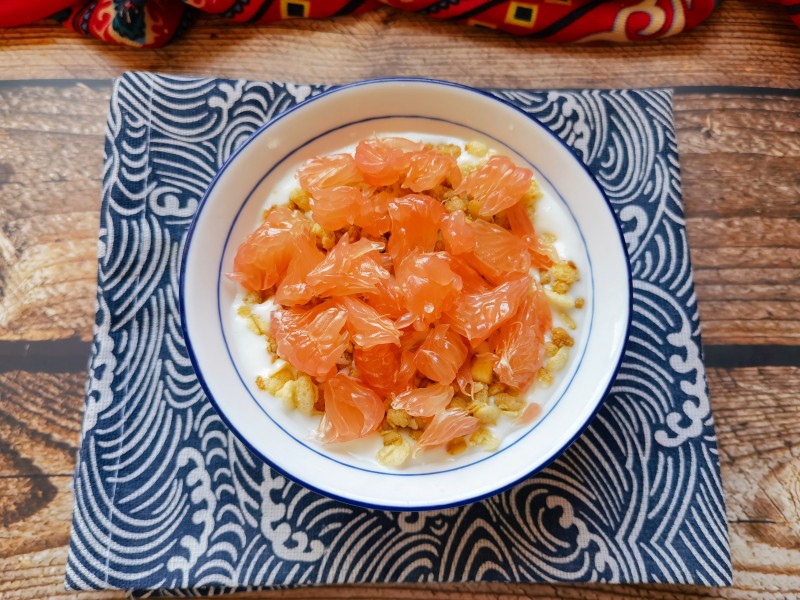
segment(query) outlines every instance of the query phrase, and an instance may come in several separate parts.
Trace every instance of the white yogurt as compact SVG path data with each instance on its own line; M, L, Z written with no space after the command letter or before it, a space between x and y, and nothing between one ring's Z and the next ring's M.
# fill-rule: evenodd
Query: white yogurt
M287 364L284 360L270 354L264 338L247 327L250 318L239 315L238 310L244 303L245 292L240 290L230 308L231 337L241 375L264 411L296 439L331 457L355 466L383 471L391 470L377 462L376 453L382 446L382 437L376 433L359 440L337 444L324 445L315 440L314 433L319 423L319 417L312 417L286 407L283 402L258 389L255 384L256 377L269 378ZM585 308L571 311L570 315L578 327L571 334L576 339L567 367L555 376L554 382L549 388L537 383L526 395L526 400L542 405L544 414L561 393L567 379L574 370L585 336L583 324L590 302L587 280L589 268L580 234L567 208L547 182L534 168L535 176L544 194L537 204L534 223L537 234L552 233L557 239L554 246L562 258L574 261L582 278L571 287L570 294L573 298L582 297L588 299ZM406 472L425 472L473 462L489 455L480 448L472 447L457 456L451 456L442 447L417 453L402 469ZM290 192L298 186L294 174L301 164L296 164L270 189L263 204L263 209L286 203ZM466 153L464 140L444 135L421 135L408 132L390 134L434 144L455 144L463 149L458 161L461 166L483 160ZM497 425L490 428L501 441L500 449L519 438L532 425L518 426L513 419L502 415ZM271 299L259 305L248 305L253 313L268 323L271 313L277 306ZM554 325L567 328L554 308L553 313ZM336 151L352 154L357 144L353 143ZM516 165L524 162L511 156ZM538 271L532 271L532 276L538 279Z

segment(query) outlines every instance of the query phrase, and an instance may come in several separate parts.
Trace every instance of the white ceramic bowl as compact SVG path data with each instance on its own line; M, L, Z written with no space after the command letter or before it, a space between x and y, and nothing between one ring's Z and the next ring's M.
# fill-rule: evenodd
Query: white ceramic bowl
M215 177L198 209L186 242L181 273L181 307L183 328L194 369L208 397L230 428L265 462L308 488L352 504L394 510L427 510L463 504L495 494L544 467L567 448L594 416L618 369L629 327L631 286L629 265L620 230L605 195L584 166L550 130L515 107L477 90L440 81L391 79L356 83L319 95L284 113L263 126L234 153ZM335 151L370 135L409 131L481 140L518 163L531 165L545 190L567 206L578 236L570 257L579 265L586 303L568 366L551 389L538 392L544 415L537 423L512 430L495 453L472 452L399 470L383 468L372 459L314 441L310 433L315 424L310 419L284 409L281 402L257 389L245 366L249 359L235 343L235 314L231 309L238 286L222 276L230 270L237 246L257 225L271 186L310 157Z

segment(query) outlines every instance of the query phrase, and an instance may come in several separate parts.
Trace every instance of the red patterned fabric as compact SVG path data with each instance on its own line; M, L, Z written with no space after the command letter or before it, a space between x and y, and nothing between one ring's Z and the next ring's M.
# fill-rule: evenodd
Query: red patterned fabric
M67 7L71 4L71 0L39 0L36 2L32 2L24 0L0 0L0 27L10 27L30 23L50 16Z
M767 0L777 4L783 4L786 8L790 17L797 26L800 27L800 0Z
M668 37L690 29L705 20L712 12L720 0L342 0L1 0L0 5L0 27L19 25L51 15L72 30L100 40L145 48L160 47L173 38L193 11L211 12L241 23L266 23L289 18L322 18L363 12L377 8L381 3L434 17L558 42L637 41ZM800 26L800 0L768 0L785 5L791 18Z
M385 0L387 4L400 8L427 13L434 17L502 30L511 33L542 38L557 42L620 41L635 41L671 36L693 27L708 17L716 6L715 0L650 0L619 0L611 2L602 0L501 1L469 0L456 1L407 0Z

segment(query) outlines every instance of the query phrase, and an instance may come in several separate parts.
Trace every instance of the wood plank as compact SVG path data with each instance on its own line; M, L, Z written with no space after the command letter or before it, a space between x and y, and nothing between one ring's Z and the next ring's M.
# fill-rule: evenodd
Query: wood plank
M110 85L97 89L78 84L63 88L29 87L18 90L0 90L0 219L0 232L0 338L7 340L22 339L31 340L72 338L91 339L97 266L96 261L104 127L110 93Z
M561 46L448 23L385 8L369 14L326 21L293 21L264 26L241 26L217 17L200 16L180 39L157 51L144 51L86 40L53 23L43 22L13 30L0 31L0 52L14 58L2 66L5 79L51 78L107 79L118 75L125 69L152 70L191 75L212 73L219 76L339 83L388 75L434 77L483 86L555 87L643 87L676 85L738 85L784 87L796 86L800 76L800 39L782 7L745 0L726 0L708 22L686 34L661 42L621 45Z
M56 374L8 372L0 376L0 395L3 399L0 415L0 513L2 517L3 529L0 538L0 559L65 545L68 540L71 505L69 486L75 463L83 405L83 390L85 386L85 373ZM42 519L42 510L48 515Z
M772 599L795 597L800 593L800 406L795 397L800 385L800 367L766 367L762 368L709 369L708 376L718 435L735 573L734 588L718 589L689 586L570 586L504 584L345 586L243 594L241 598L366 598L401 599L424 597L451 600L468 597L474 600L497 598L637 598L671 600L677 596L693 598ZM19 371L0 374L0 396L9 400L0 404L0 438L11 448L0 448L0 504L4 520L0 535L0 586L6 599L75 598L62 590L71 505L68 474L73 467L82 409L84 374L47 374ZM123 598L122 592L87 594L86 598Z
M705 94L679 94L676 100L675 120L680 152L683 187L689 217L747 217L766 215L772 218L797 219L800 215L800 171L796 167L800 152L800 100L796 97L776 95L747 95L731 93Z
M709 96L697 94L675 96L675 114L689 237L706 344L800 344L800 181L800 98L780 95L763 96L726 93ZM104 123L110 88L77 84L66 86L29 86L0 88L0 223L0 329L0 340L91 339L96 275L95 261Z
M793 97L722 94L711 95L690 95L676 97L676 128L678 137L688 233L706 344L797 344L800 340L800 325L796 318L800 254L800 172L796 167L800 152L800 100Z
M555 46L384 10L361 17L246 27L203 16L182 39L159 51L142 51L87 41L49 22L0 32L4 79L63 78L107 79L129 69L238 77L336 83L388 75L437 77L479 86L556 88L718 85L797 87L800 77L800 38L780 7L742 0L727 0L707 24L674 40L633 46ZM800 98L787 96L727 93L676 96L675 106L687 222L706 344L798 345L799 219ZM0 85L0 341L90 339L93 316L102 138L110 86L97 81L88 86L54 82L49 85ZM710 369L709 386L717 424L735 571L734 587L723 590L689 586L566 586L505 584L345 586L245 594L251 598L419 598L488 600L492 598L708 598L771 599L800 597L800 409L800 369L793 367ZM122 591L70 594L62 589L72 498L69 488L82 412L85 374L6 371L0 381L0 598L124 598Z

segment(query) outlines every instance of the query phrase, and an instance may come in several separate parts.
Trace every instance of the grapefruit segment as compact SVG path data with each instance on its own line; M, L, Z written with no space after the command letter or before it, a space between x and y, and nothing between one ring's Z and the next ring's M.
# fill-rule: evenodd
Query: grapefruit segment
M271 333L277 343L277 352L280 357L286 360L297 369L319 379L325 379L335 375L337 362L345 352L348 342L348 334L346 330L347 315L344 310L327 302L306 311L299 309L281 309L272 311L270 323Z
M523 195L530 189L533 172L529 169L517 167L507 156L492 156L483 167L469 174L458 188L456 193L466 193L479 203L478 216L485 218L489 218L520 201Z
M460 277L462 281L462 293L466 294L481 293L491 290L491 286L479 272L469 264L470 259L469 255L458 257L449 256L448 260L452 271ZM474 263L474 258L470 261Z
M382 344L364 348L355 348L353 354L354 365L361 380L384 397L395 391L396 387L395 376L400 371L401 363L401 349L394 344Z
M388 209L391 220L390 238L387 247L387 251L396 262L413 252L433 252L438 238L439 225L446 212L441 202L425 194L410 194L391 201Z
M391 221L388 210L390 202L397 196L397 192L391 189L386 190L384 189L371 194L362 194L356 212L355 224L362 228L364 234L374 236L380 236L390 231Z
M465 213L459 210L446 215L441 219L441 230L442 238L446 251L453 255L457 255L464 254L473 250L475 243L475 235L470 225L466 220Z
M473 252L475 261L473 265L477 270L491 281L497 283L506 279L509 274L527 273L531 266L531 260L525 242L502 227L482 220L477 220L472 223L472 227L475 238L475 244Z
M461 278L453 272L445 253L421 253L408 255L396 265L397 284L403 296L405 306L414 319L427 325L440 318L443 310L449 306L462 288ZM407 325L405 318L400 326Z
M355 347L353 354L354 363L359 377L368 385L383 397L388 397L392 394L400 394L411 387L416 373L416 368L413 361L413 353L402 349L392 344L383 344L364 349Z
M323 384L322 390L325 403L325 412L321 420L318 430L319 439L324 443L345 442L363 437L374 431L380 426L385 414L383 402L375 392L355 379L343 374L338 374Z
M312 299L314 294L313 290L306 281L308 274L324 260L325 254L317 248L316 242L306 227L300 227L296 224L292 231L291 241L294 254L290 262L285 275L276 290L275 300L285 306L289 306L308 303Z
M458 371L467 358L468 349L462 337L451 329L449 325L437 324L429 333L426 339L416 352L414 359L415 366L422 374L434 381L445 384L450 384L456 377Z
M470 435L480 428L481 422L464 410L453 409L438 412L418 440L418 448L422 449L439 446L459 437Z
M523 204L519 202L506 210L504 213L508 219L512 233L513 233L524 241L531 255L532 267L539 269L549 269L557 259L557 256L552 248L545 245L535 234L535 230L527 210Z
M414 353L408 350L403 350L400 359L400 368L394 378L394 388L395 393L406 390L414 385L417 374L417 369L414 360Z
M401 347L405 350L410 350L415 352L428 336L429 332L428 328L420 331L409 329L403 331L401 338Z
M461 334L469 340L472 347L475 348L503 324L515 315L521 303L531 288L532 281L529 275L521 275L488 291L469 294L463 294L457 298L452 307L445 312L445 319L453 328L457 332Z
M379 250L383 249L383 244L363 238L353 243L349 243L349 235L345 233L327 255L323 261L308 274L307 281L316 295L324 296L342 296L376 292L378 280L389 278L389 273L380 263Z
M495 353L499 360L494 369L502 383L523 391L532 384L542 364L544 356L544 334L552 328L552 317L543 291L537 286L523 300L514 318L500 328L497 336Z
M279 207L270 211L262 225L247 237L237 250L234 260L234 270L228 277L238 282L250 291L261 291L269 289L276 285L286 271L292 258L293 252L291 240L291 230L296 223L308 222L299 214L286 207Z
M388 344L400 345L400 332L391 320L380 315L375 309L353 296L344 296L336 302L347 312L347 328L354 344L358 347L366 349L377 345Z
M355 153L355 163L364 180L375 186L387 186L396 183L408 170L412 153L422 151L425 146L420 142L413 142L407 139L398 137L372 138L362 141L357 145Z
M451 156L430 150L415 153L410 156L409 164L402 186L418 193L434 189L447 180L454 189L461 183L462 175L456 160Z
M459 369L456 375L456 384L461 392L470 396L471 398L473 396L474 380L472 373L472 368L471 361L467 360Z
M379 313L392 319L397 319L406 313L402 293L396 281L395 276L390 274L389 278L379 279L375 282L375 290L372 292L365 293L364 298L365 302Z
M301 188L312 194L316 189L356 184L364 180L357 167L356 162L350 154L336 154L331 155L313 158L305 162L297 171L297 177Z
M362 209L362 204L365 200L365 195L360 188L348 186L338 186L327 188L315 189L312 193L312 206L311 210L314 221L329 231L335 231L353 225L356 221Z
M424 388L418 388L407 391L395 397L392 403L392 408L404 410L412 416L428 417L432 417L441 411L445 409L452 399L454 394L453 386L441 384L434 384Z

